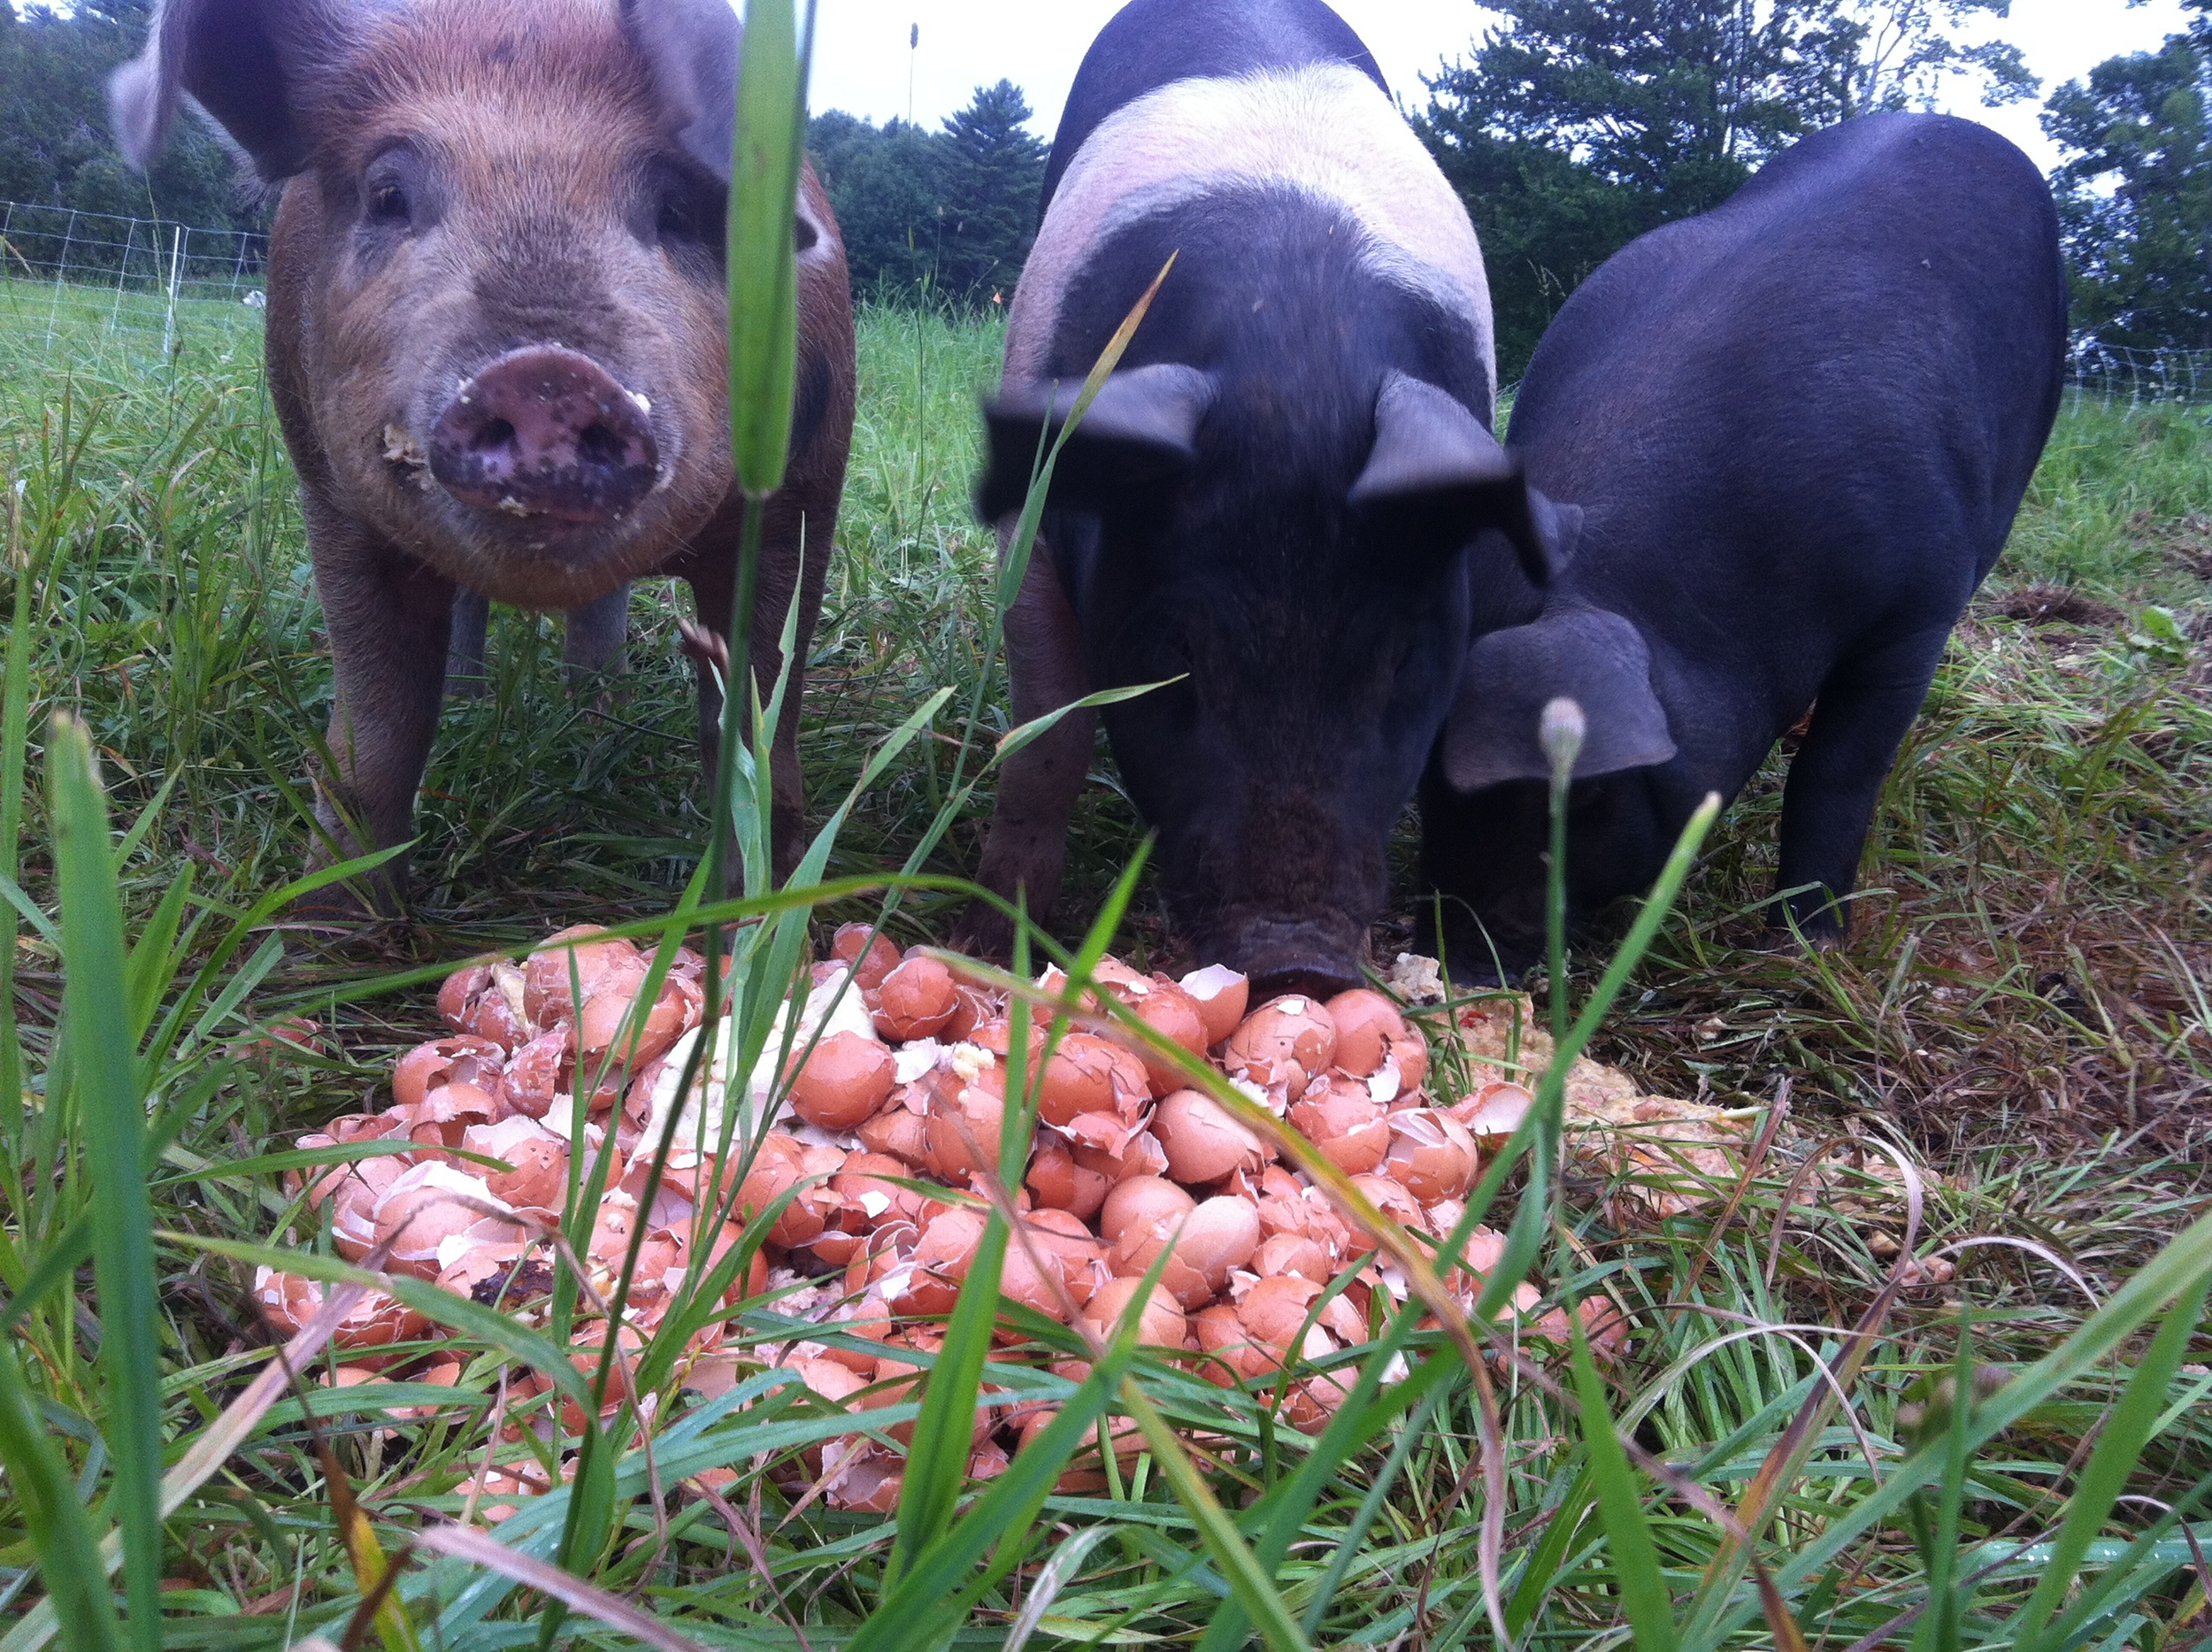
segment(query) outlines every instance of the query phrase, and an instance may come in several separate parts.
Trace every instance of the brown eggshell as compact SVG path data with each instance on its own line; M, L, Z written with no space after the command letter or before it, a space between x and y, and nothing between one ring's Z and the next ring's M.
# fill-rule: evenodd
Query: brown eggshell
M1472 1137L1449 1115L1428 1109L1405 1109L1390 1114L1391 1146L1381 1168L1424 1205L1463 1195L1471 1183L1479 1158Z
M846 1462L831 1479L825 1490L825 1499L830 1507L841 1510L889 1515L896 1512L902 1492L902 1460L872 1448Z
M1168 1168L1166 1156L1156 1137L1148 1129L1125 1134L1118 1147L1099 1147L1079 1138L1074 1142L1073 1154L1077 1166L1092 1171L1117 1184L1130 1179L1164 1177ZM1070 1126L1073 1133L1086 1120L1098 1116L1087 1114Z
M932 1173L955 1183L964 1182L972 1174L997 1169L1004 1114L1003 1098L976 1084L963 1087L952 1101L933 1105L926 1119L927 1164Z
M1464 1127L1481 1149L1491 1152L1502 1146L1525 1118L1534 1100L1530 1091L1517 1083L1501 1081L1486 1084L1470 1097L1446 1110Z
M888 1098L895 1082L895 1061L888 1048L854 1031L832 1033L820 1040L791 1079L791 1104L801 1118L828 1131L850 1131L878 1112Z
M1118 1241L1128 1226L1136 1222L1174 1225L1196 1209L1196 1202L1187 1191L1161 1177L1136 1177L1118 1183L1107 1193L1100 1216L1099 1231L1110 1245Z
M1317 1340L1311 1333L1321 1329L1318 1324L1309 1329L1302 1343L1299 1339L1314 1300L1321 1295L1322 1285L1294 1275L1285 1274L1257 1279L1235 1304L1240 1321L1249 1336L1271 1348L1287 1354L1296 1345L1309 1358L1334 1349L1325 1332Z
M635 1015L636 1000L645 986L648 966L642 960L634 973L611 973L587 1000L577 1023L577 1042L588 1060L611 1053L618 1064L634 1072L664 1056L684 1033L699 1025L703 1012L703 991L699 982L670 972L641 1018Z
M1087 1218L1097 1214L1111 1185L1104 1176L1078 1164L1066 1143L1047 1132L1040 1133L1024 1182L1039 1205Z
M1100 1286L1082 1309L1082 1324L1096 1336L1109 1341L1131 1304L1139 1302L1137 1341L1142 1345L1181 1348L1187 1333L1184 1314L1171 1295L1157 1284L1148 1293L1141 1293L1141 1278L1119 1276Z
M1324 1005L1313 999L1297 994L1274 998L1248 1017L1230 1036L1223 1049L1223 1065L1232 1076L1244 1078L1264 1087L1284 1087L1289 1095L1301 1095L1312 1079L1326 1072L1333 1060L1336 1039L1334 1025Z
M1352 1183L1385 1217L1412 1232L1425 1229L1426 1214L1417 1199L1403 1184L1386 1174L1371 1173L1351 1177ZM1356 1251L1363 1253L1375 1249L1376 1236L1356 1228L1352 1233Z
M1391 1144L1387 1108L1372 1097L1363 1082L1333 1073L1324 1082L1310 1088L1288 1109L1287 1120L1339 1169L1354 1175L1371 1172L1380 1164Z
M885 1109L861 1124L855 1132L866 1151L900 1162L910 1174L927 1167L927 1127L925 1117L910 1110L895 1097Z
M1248 1004L1249 982L1247 977L1225 965L1216 964L1185 974L1179 984L1198 1004L1210 1049L1230 1036L1244 1018Z
M534 1118L544 1118L556 1105L569 1106L572 1100L573 1028L564 1025L529 1040L514 1051L503 1072L499 1096L506 1110Z
M884 1038L898 1042L934 1036L948 1026L959 1007L959 991L947 966L934 958L918 954L910 956L883 977L873 1014L877 1030Z
M860 1151L849 1156L829 1184L854 1215L843 1224L871 1232L889 1219L913 1219L919 1207L920 1196L892 1179L910 1179L910 1171L898 1159L889 1156Z
M1210 1042L1205 1018L1196 999L1167 977L1154 977L1148 991L1130 1002L1136 1016L1148 1026L1194 1056L1203 1057ZM1146 1068L1153 1095L1164 1096L1189 1082L1180 1066L1144 1045L1134 1051Z
M1278 1351L1254 1339L1245 1327L1237 1308L1225 1302L1202 1309L1190 1321L1202 1352L1211 1356L1198 1366L1199 1374L1218 1387L1230 1387L1239 1380L1248 1383L1262 1381L1280 1368L1281 1356Z
M1164 1253L1158 1284L1186 1311L1210 1302L1217 1289L1175 1242L1177 1228L1168 1223L1133 1222L1126 1226L1108 1254L1108 1266L1117 1278L1133 1278L1144 1275Z
M472 1003L493 986L493 974L489 964L472 964L457 970L442 984L437 1000L437 1008L441 1018L449 1028L458 1033L465 1028Z
M601 926L580 925L557 932L528 957L523 964L524 1011L531 1022L542 1028L574 1018L577 986L586 1000L613 973L641 973L645 964L633 943L623 939L593 939L604 934Z
M1298 1276L1317 1283L1325 1283L1333 1275L1334 1268L1328 1249L1303 1233L1279 1233L1262 1240L1249 1265L1253 1272L1263 1278L1286 1274Z
M420 1104L430 1089L449 1082L464 1082L495 1091L505 1063L504 1052L494 1041L465 1033L427 1041L404 1053L395 1066L392 1092L396 1105L411 1108Z
M1405 1037L1406 1026L1395 1006L1384 995L1367 988L1354 988L1339 994L1326 1001L1325 1006L1337 1027L1337 1045L1333 1064L1336 1070L1348 1076L1364 1079L1379 1070L1394 1042Z
M1256 1209L1251 1202L1232 1194L1204 1199L1183 1221L1176 1250L1203 1274L1213 1294L1225 1287L1232 1271L1245 1268L1256 1255L1262 1239Z
M865 994L877 993L888 975L901 964L899 948L872 924L849 922L835 932L832 945L832 957L852 967L854 986Z
M373 1214L375 1242L389 1245L392 1269L434 1279L441 1269L437 1252L442 1241L464 1233L482 1219L487 1207L495 1210L501 1206L481 1178L461 1173L441 1163L418 1164L394 1181L377 1203ZM508 1237L520 1238L518 1226Z
M1104 1247L1079 1218L1064 1210L1048 1209L1033 1211L1025 1218L1030 1246L1058 1264L1066 1290L1079 1305L1087 1301L1103 1278ZM1061 1317L1056 1308L1054 1318Z
M472 1126L464 1132L460 1146L467 1151L503 1161L511 1167L506 1172L482 1170L487 1187L494 1197L513 1206L559 1208L566 1193L568 1144L534 1119L518 1114L495 1124Z
M1081 1114L1116 1114L1124 1110L1122 1097L1117 1095L1116 1077L1125 1061L1133 1064L1145 1093L1148 1093L1148 1080L1144 1079L1141 1066L1125 1051L1094 1035L1078 1033L1064 1037L1046 1067L1039 1098L1040 1113L1046 1123L1062 1126Z
M1201 1186L1217 1183L1238 1171L1256 1172L1271 1156L1260 1136L1233 1118L1222 1105L1199 1091L1186 1089L1171 1093L1160 1102L1150 1127L1167 1156L1170 1175L1178 1181Z

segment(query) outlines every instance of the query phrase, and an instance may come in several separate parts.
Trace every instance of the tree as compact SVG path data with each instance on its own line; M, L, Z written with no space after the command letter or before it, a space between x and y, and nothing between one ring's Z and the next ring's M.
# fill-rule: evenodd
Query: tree
M1975 12L2005 12L2009 0L1492 0L1505 19L1482 40L1472 59L1428 81L1432 104L1414 124L1470 207L1489 261L1502 373L1516 376L1560 302L1611 252L1660 223L1709 209L1732 196L1760 162L1804 133L1868 110L1924 104L1947 77L1978 77L1988 97L2005 100L2033 88L2012 47L1960 45L1952 33Z
M939 277L947 291L974 303L1010 291L1033 241L1048 147L1023 127L1033 113L1018 88L1003 78L994 87L978 88L970 106L946 120L941 181L947 222Z
M2114 58L2094 67L2085 81L2068 82L2049 98L2041 124L2068 157L2053 177L2070 257L2077 325L2106 345L2212 347L2212 121L2208 120L2208 56L2188 35L2170 35L2160 51Z
M840 222L856 293L892 300L931 293L962 304L982 304L1011 291L1033 237L1047 146L1023 128L1031 112L1018 88L1005 81L978 89L972 103L933 133L894 119L881 127L842 111L826 111L810 125L809 145Z

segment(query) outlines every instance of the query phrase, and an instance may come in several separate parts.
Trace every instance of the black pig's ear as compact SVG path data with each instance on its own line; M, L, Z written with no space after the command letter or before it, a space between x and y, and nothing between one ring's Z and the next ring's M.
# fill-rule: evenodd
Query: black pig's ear
M1551 769L1537 737L1543 707L1555 697L1571 698L1583 708L1586 734L1573 772L1578 780L1663 763L1677 752L1665 711L1651 688L1649 651L1636 627L1619 615L1595 610L1571 610L1546 615L1532 624L1486 634L1471 645L1440 741L1443 773L1454 788L1469 793L1511 780L1548 780Z
M690 158L726 184L731 176L736 88L743 29L729 0L621 0L623 25L650 70L670 134Z
M1457 547L1494 530L1508 538L1532 583L1546 585L1565 562L1580 515L1553 505L1527 484L1518 462L1469 409L1446 390L1394 370L1386 375L1376 403L1376 437L1368 464L1350 489L1349 503L1400 532Z
M264 181L276 182L303 169L312 146L308 129L311 82L319 67L342 58L365 19L384 8L329 0L164 0L141 56L114 72L109 81L111 115L120 148L128 162L142 170L151 163L168 133L181 96L194 98L249 157Z
M1054 469L1050 502L1059 508L1101 512L1147 508L1161 490L1186 479L1196 463L1195 436L1216 393L1212 380L1195 368L1178 364L1162 364L1118 372L1110 376L1064 446ZM1081 391L1080 384L1065 384L1048 401L1042 392L1012 394L985 406L989 438L988 467L979 489L979 510L985 519L995 521L1023 504L1043 442L1058 434Z

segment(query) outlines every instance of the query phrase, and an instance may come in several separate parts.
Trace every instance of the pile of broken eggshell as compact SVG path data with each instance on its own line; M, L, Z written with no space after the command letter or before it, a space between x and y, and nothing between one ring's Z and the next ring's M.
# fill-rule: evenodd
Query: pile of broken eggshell
M585 1250L576 1361L595 1370L608 1332L604 1310L637 1227L645 1229L618 1348L640 1348L681 1295L684 1280L741 1241L741 1225L795 1188L725 1304L767 1295L774 1312L847 1334L843 1344L763 1342L761 1330L717 1323L694 1339L677 1383L713 1395L768 1364L782 1364L828 1404L864 1411L917 1398L914 1353L933 1351L987 1225L983 1178L996 1178L1010 1031L1004 999L918 949L904 954L866 926L847 925L797 1005L796 1028L779 1026L731 1108L733 1025L726 1018L673 1125L663 1184L641 1210L650 1164L702 1030L703 958L681 951L640 1019L651 957L588 926L560 932L521 964L471 964L444 983L438 1010L450 1031L399 1057L387 1110L338 1118L301 1146L405 1140L407 1150L331 1168L311 1179L308 1198L349 1261L386 1247L385 1266L542 1324L564 1203L603 1154L607 1187ZM1004 1176L1026 1231L1005 1251L1002 1297L1102 1340L1134 1306L1141 1340L1225 1387L1242 1382L1279 1403L1293 1425L1316 1433L1348 1392L1351 1368L1315 1364L1370 1339L1371 1294L1402 1302L1406 1282L1312 1180L1138 1041L1066 1030L1036 1081L1039 1118L1024 1173ZM1245 978L1219 966L1171 980L1105 959L1094 984L1302 1133L1384 1213L1416 1234L1448 1234L1475 1175L1530 1105L1526 1089L1502 1080L1439 1105L1424 1039L1387 995L1368 989L1249 1004ZM429 1322L385 1292L371 1291L338 1330L339 1382L458 1382L457 1360L383 1350L435 1334ZM805 1466L832 1507L887 1510L896 1503L902 1460L892 1448L857 1432L806 1454ZM970 1471L987 1478L1050 1420L1049 1405L1011 1403L979 1410ZM507 1386L508 1438L528 1427L551 1446L583 1421L540 1374L522 1373ZM321 1304L316 1283L262 1268L255 1295L273 1330L294 1333ZM495 1518L543 1482L534 1456L473 1487ZM1447 1281L1470 1302L1503 1241L1477 1226ZM1001 1361L1025 1359L1079 1380L1087 1363L1038 1348L1002 1321ZM1567 1325L1525 1283L1516 1299L1526 1335L1557 1342ZM771 1124L730 1207L718 1147L729 1133L733 1173L761 1118ZM1595 1301L1584 1318L1602 1347L1618 1342L1622 1325ZM1106 1485L1096 1452L1068 1471L1063 1490ZM593 1084L581 1141L571 1140L578 1077ZM1314 1310L1330 1281L1350 1270L1349 1286ZM1045 1055L1044 1030L1031 1030L1031 1072ZM1142 1275L1168 1256L1142 1302ZM910 1423L878 1431L902 1444Z

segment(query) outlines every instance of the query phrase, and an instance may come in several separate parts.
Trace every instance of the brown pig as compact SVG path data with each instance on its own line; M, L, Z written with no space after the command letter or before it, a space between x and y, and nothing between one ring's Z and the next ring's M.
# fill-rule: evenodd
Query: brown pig
M443 693L454 611L481 599L572 613L571 664L601 665L620 646L620 590L630 580L662 572L690 582L702 624L701 744L711 766L722 699L713 658L731 614L740 516L728 441L724 233L741 29L726 0L163 0L146 52L114 77L112 106L126 155L143 165L188 93L223 127L279 197L269 264L266 353L273 397L301 482L311 559L334 653L336 699L318 809L331 845L345 855L406 841ZM800 359L787 482L768 504L751 652L765 693L782 661L776 642L795 595L800 657L817 619L847 462L856 369L843 245L825 194L809 169L796 210ZM788 866L803 816L795 680L776 734L772 789L779 859ZM387 872L366 892L373 906L396 911L404 883Z

